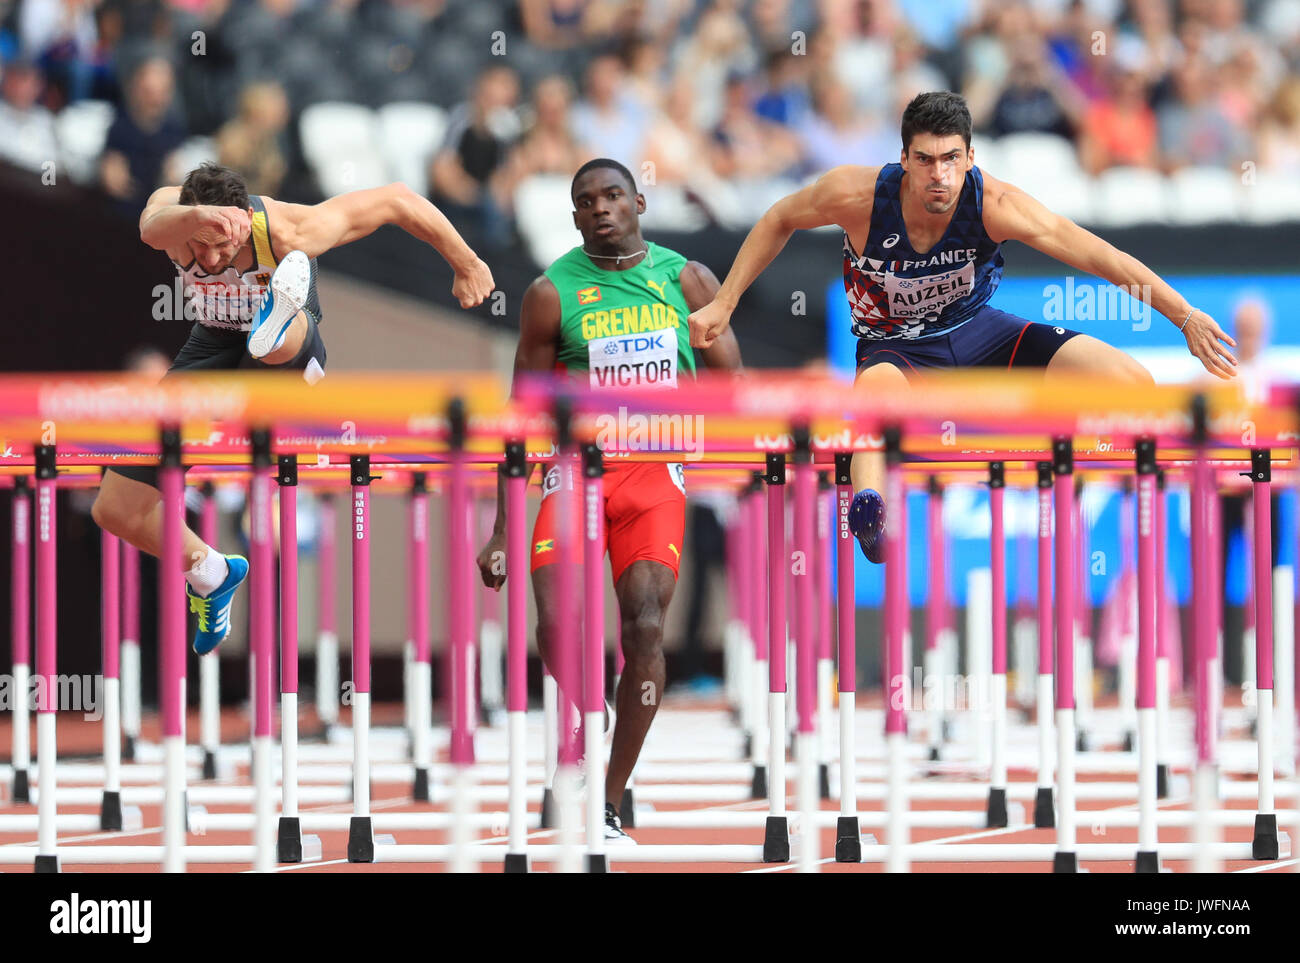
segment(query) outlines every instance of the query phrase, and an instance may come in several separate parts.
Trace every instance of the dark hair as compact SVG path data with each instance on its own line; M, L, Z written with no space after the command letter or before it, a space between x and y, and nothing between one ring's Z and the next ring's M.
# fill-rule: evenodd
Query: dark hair
M188 174L182 185L179 201L181 205L203 205L237 207L246 210L250 205L247 185L242 175L235 171L211 162L205 162Z
M635 179L629 170L622 164L615 160L608 158L597 158L587 162L581 166L575 174L571 186L571 197L573 196L577 183L584 175L592 170L602 168L612 169L620 173L626 180L633 195L639 193Z
M961 95L948 91L919 93L907 106L902 117L901 132L904 151L909 150L912 138L919 132L938 136L961 135L968 149L971 141L972 121L967 104Z

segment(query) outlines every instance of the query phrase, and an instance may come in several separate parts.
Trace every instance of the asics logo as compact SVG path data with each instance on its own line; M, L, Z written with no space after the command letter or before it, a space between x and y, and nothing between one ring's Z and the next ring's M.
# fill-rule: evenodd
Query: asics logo
M882 240L882 247L887 249L891 248L897 244L900 239L900 235L897 233L893 233Z

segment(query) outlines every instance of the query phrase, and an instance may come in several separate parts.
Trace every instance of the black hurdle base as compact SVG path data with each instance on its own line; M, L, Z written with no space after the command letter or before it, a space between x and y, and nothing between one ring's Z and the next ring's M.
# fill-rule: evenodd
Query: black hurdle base
M1088 733L1080 729L1076 734L1075 747L1077 752L1088 752L1090 742Z
M1157 851L1139 851L1136 855L1135 872L1141 874L1157 874L1161 871L1159 858Z
M1061 852L1059 851L1054 854L1053 865L1053 873L1079 873L1077 853L1073 852Z
M122 749L122 761L129 762L134 762L136 758L136 742L134 736L125 736Z
M589 854L586 855L586 872L591 873L608 873L607 863L605 854Z
M528 859L527 854L523 853L506 853L504 863L504 873L525 874L529 872Z
M35 857L34 872L40 874L52 874L61 872L57 856L51 855L38 855Z
M12 795L12 803L28 804L31 802L30 789L30 773L25 769L18 769L13 772Z
M858 816L840 816L837 820L835 852L836 862L849 863L861 863L861 840Z
M941 750L939 746L930 746L928 754L928 761L935 762L941 761Z
M350 863L374 863L374 842L371 818L367 816L353 816L350 821L347 849L347 858Z
M790 861L790 848L787 816L768 816L765 825L765 835L763 847L763 863L784 863Z
M278 823L277 844L277 858L279 863L302 863L302 841L300 821L298 817L291 817L281 816Z
M1036 791L1034 817L1034 828L1055 828L1053 789L1049 787L1039 787Z
M217 778L216 756L214 750L206 749L203 757L201 778L204 780L213 780Z
M831 799L829 775L829 766L826 762L821 762L818 769L819 789L820 799L825 800Z
M635 801L632 787L625 787L620 801L619 810L619 818L622 826L626 828L635 828L636 824L635 819Z
M100 819L100 828L104 831L121 831L123 827L123 818L120 791L113 791L105 790L102 797Z
M753 748L753 738L752 733L746 732L744 735L743 751L742 758L746 760L751 759Z
M1133 731L1126 731L1123 736L1122 745L1122 750L1125 752L1134 752L1136 741Z
M1277 822L1277 814L1261 814L1257 813L1255 817L1252 845L1252 858L1256 860L1275 860L1280 858L1280 853Z
M768 791L767 784L766 765L755 765L751 783L751 799L758 799L766 798Z
M1008 824L1007 799L1005 787L996 788L990 787L986 815L986 827L991 829L1006 828Z
M545 787L543 793L540 820L540 828L545 829L555 828L555 810L554 795L552 787Z
M1157 794L1157 798L1167 798L1169 795L1169 766L1165 763L1158 763L1156 772Z
M413 786L413 799L417 802L430 802L430 791L429 770L425 767L420 767L415 770L415 776Z

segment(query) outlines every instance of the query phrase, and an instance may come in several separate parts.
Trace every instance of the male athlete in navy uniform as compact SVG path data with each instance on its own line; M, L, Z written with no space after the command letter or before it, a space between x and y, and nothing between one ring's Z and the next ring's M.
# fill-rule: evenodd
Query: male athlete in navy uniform
M1127 354L1086 334L1013 316L988 305L1003 272L1002 241L1018 240L1076 269L1128 289L1171 321L1184 335L1190 351L1217 377L1232 378L1236 361L1223 344L1236 345L1208 314L1197 310L1144 264L975 166L969 111L961 95L934 91L916 96L903 113L901 161L881 167L841 166L772 206L749 233L714 301L689 317L693 346L706 347L726 329L739 297L779 252L794 231L835 224L843 229L844 282L858 343L856 386L868 391L895 392L906 388L908 375L921 369L976 366L1044 368L1047 375L1066 372L1150 384L1151 375ZM854 500L849 521L869 561L882 562L884 545L883 457L861 452L853 461Z
M555 261L527 290L522 303L515 372L564 370L597 390L616 390L622 386L671 388L695 372L696 362L685 322L689 312L704 306L715 296L719 283L708 267L642 238L639 218L646 204L626 166L602 157L580 167L572 183L573 218L583 243ZM615 698L616 716L606 780L606 839L614 843L632 842L620 826L617 809L666 685L662 644L664 620L675 587L685 522L685 486L682 465L610 458L604 462L605 530L621 624L621 641L626 663ZM562 480L559 465L546 471L542 505L534 527L530 566L538 610L538 650L549 667L557 588L554 491L576 484L572 476ZM501 479L494 534L477 558L484 584L498 590L506 579L498 563L505 551L505 497ZM727 331L699 354L711 369L740 371L741 357L733 334ZM580 519L574 518L574 537L580 537Z
M284 203L269 197L249 196L241 174L214 164L204 164L190 173L180 187L164 187L153 193L140 219L141 240L168 255L182 279L186 316L197 320L169 371L259 368L302 370L310 384L323 377L326 355L318 327L322 315L316 293L316 256L368 235L384 224L394 224L438 250L455 271L453 294L465 309L480 304L494 288L491 273L436 207L401 183L339 195L313 206ZM183 532L186 591L199 622L193 648L202 654L217 646L228 635L231 598L248 573L244 557L217 553L186 527ZM156 557L161 551L162 511L156 468L111 468L105 475L91 513L101 527Z

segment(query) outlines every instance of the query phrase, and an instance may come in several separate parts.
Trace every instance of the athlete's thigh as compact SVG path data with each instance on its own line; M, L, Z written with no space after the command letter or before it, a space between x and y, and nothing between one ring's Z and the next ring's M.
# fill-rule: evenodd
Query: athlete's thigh
M97 500L103 505L111 505L118 514L140 517L154 510L161 500L161 495L157 487L157 468L149 466L109 467L101 479Z
M1124 352L1091 336L1079 334L1062 344L1047 364L1047 374L1064 373L1089 375L1134 383L1147 384L1153 383L1153 378L1144 366Z
M641 623L652 622L662 630L677 580L677 573L669 566L658 560L643 558L630 562L615 583L616 596L618 600L621 620ZM628 641L625 633L624 640Z
M906 391L909 386L904 370L894 363L887 361L878 361L867 367L860 368L855 377L854 386L856 391L869 393Z

